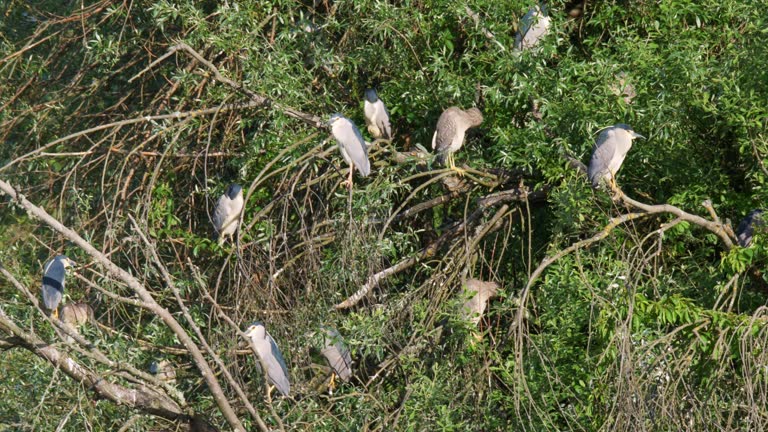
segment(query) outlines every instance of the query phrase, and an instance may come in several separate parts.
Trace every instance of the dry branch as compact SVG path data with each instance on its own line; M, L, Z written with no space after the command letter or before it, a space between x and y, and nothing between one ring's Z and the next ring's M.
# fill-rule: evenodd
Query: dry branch
M187 44L182 42L170 48L168 52L154 61L135 76L128 81L131 82L146 72L178 51L184 51L207 68L213 73L216 80L248 96L257 105L266 107L270 106L281 111L288 116L298 119L317 127L323 127L323 120L315 115L305 113L284 105L277 103L246 88L241 84L224 76L214 64L206 59L198 52Z
M30 217L40 219L47 225L77 245L105 268L111 276L123 282L134 291L150 310L163 320L189 352L195 364L199 370L219 408L229 424L234 430L246 432L244 427L228 400L213 371L205 359L200 349L169 311L158 304L150 293L139 280L125 270L114 264L111 260L76 233L51 216L43 209L33 204L20 194L7 182L0 180L0 190L26 210Z
M518 188L508 190L492 194L477 200L478 206L465 220L450 229L429 245L417 253L399 262L393 266L372 275L360 289L342 302L334 306L336 310L349 308L357 304L375 287L384 279L408 269L425 258L432 257L446 244L451 240L455 239L471 225L475 223L485 213L487 209L513 201L524 200L538 201L546 198L546 190L532 191L523 186ZM492 227L498 219L499 214L493 218Z
M35 335L20 329L0 308L0 329L14 338L4 340L7 347L11 345L19 346L46 360L69 376L92 390L98 395L116 403L169 419L189 419L178 404L164 394L153 391L148 387L142 387L133 389L113 383L89 369L81 365L68 355L58 350Z

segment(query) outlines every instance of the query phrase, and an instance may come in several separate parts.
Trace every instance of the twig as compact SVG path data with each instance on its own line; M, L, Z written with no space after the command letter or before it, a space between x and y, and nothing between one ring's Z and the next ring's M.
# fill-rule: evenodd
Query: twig
M43 209L33 204L20 194L7 182L0 180L0 190L25 209L29 216L41 220L47 225L77 245L94 259L107 269L108 273L124 283L135 292L148 306L173 332L179 340L189 351L190 355L198 368L220 410L231 427L238 432L245 432L245 429L223 391L221 386L199 348L179 323L175 319L170 312L158 304L150 293L139 280L125 270L115 264L111 260L76 233L51 216Z
M131 82L142 75L149 70L178 51L184 51L207 68L213 73L216 80L246 95L255 103L260 106L271 106L281 111L288 116L301 120L319 128L323 126L324 123L322 119L316 116L302 112L287 106L282 105L256 93L246 88L241 84L230 79L224 76L215 65L206 59L198 52L187 44L182 42L170 48L168 52L151 63L143 70L129 80Z

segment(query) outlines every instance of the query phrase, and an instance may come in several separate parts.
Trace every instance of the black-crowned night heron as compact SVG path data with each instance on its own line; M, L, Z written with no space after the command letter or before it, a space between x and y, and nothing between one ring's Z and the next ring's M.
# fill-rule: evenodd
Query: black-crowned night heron
M497 294L499 286L496 282L486 282L476 279L468 279L464 285L465 298L468 298L462 307L462 314L465 320L470 321L475 327L479 323L486 308L488 300Z
M594 188L599 187L601 182L605 181L609 184L612 190L616 190L616 186L615 177L632 145L634 138L645 138L633 131L631 127L625 124L617 124L603 130L598 137L596 143L588 168L588 176Z
M476 108L471 108L465 111L457 107L450 107L443 112L439 118L432 142L432 149L438 151L438 158L437 162L443 164L447 158L449 168L463 175L464 170L456 167L454 161L453 154L463 146L466 131L470 128L478 126L483 123L483 116L480 110Z
M249 339L249 344L257 356L257 365L260 370L262 362L266 368L266 375L270 383L273 384L282 395L287 396L290 392L290 385L287 367L282 355L274 340L261 322L255 322L248 327L244 333Z
M380 138L391 139L392 135L389 114L383 102L379 99L375 89L366 89L365 94L364 111L367 129L374 138Z
M331 378L330 388L334 387L334 376L337 375L343 382L348 382L352 374L352 361L350 351L344 342L337 330L324 326L320 328L324 334L324 346L321 352L326 359L333 370Z
M762 227L764 223L762 215L764 211L760 209L757 209L750 212L739 224L735 233L737 238L738 244L743 247L747 247L751 244L756 226L757 227Z
M176 381L176 372L175 368L172 363L168 360L162 360L158 362L156 361L151 362L148 369L150 373L156 377L160 381L172 385L174 385Z
M543 3L530 8L521 20L516 34L515 49L520 50L530 49L536 46L547 33L551 23L551 19L547 14L545 5Z
M44 267L44 272L41 291L44 309L50 312L53 317L58 319L58 307L62 299L65 285L66 272L66 268L75 266L75 262L63 255L59 255L47 262Z
M353 168L357 168L360 173L363 177L367 177L370 173L370 163L368 157L368 150L361 133L355 124L349 119L338 113L332 115L328 123L331 128L332 133L337 142L342 155L344 159L350 166L349 175L348 179L345 183L351 189L353 182Z
M218 237L218 244L222 245L228 236L231 238L237 229L241 213L244 206L244 201L242 187L238 184L230 184L223 195L218 200L213 219L214 227Z

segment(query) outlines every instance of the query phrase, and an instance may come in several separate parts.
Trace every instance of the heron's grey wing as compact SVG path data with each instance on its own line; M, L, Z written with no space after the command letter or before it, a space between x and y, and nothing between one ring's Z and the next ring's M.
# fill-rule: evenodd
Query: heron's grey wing
M45 272L42 281L42 296L44 304L48 309L55 309L62 299L64 290L66 271L64 266L60 261L54 260L45 265Z
M336 347L341 355L341 359L343 360L343 365L342 369L336 371L341 379L345 381L349 380L352 373L352 365L351 352L343 341L339 340L336 345Z
M457 132L457 128L455 116L456 114L449 109L444 112L439 118L436 130L436 138L433 147L439 152L444 152L448 150Z
M346 149L348 155L363 177L369 176L370 171L370 163L368 159L368 151L361 133L357 127L353 123L349 122L354 135L345 134L344 139L344 146Z
M381 104L383 115L379 122L377 126L383 134L385 138L390 139L392 138L391 124L389 114L386 108L383 103L384 102L379 101Z
M588 169L588 176L594 187L598 187L601 177L607 172L610 172L609 167L610 161L616 156L617 146L608 142L609 135L605 133L601 133L595 146Z
M213 217L213 223L215 228L217 232L221 231L226 220L229 214L229 207L228 203L230 200L223 194L219 199L217 203Z
M52 310L56 308L59 304L63 296L63 288L59 289L52 285L44 282L42 289L42 295L44 306L48 309Z
M520 21L518 32L516 33L515 48L519 50L523 48L523 40L530 29L533 19L535 12L535 8L530 8Z
M264 359L268 369L268 377L281 393L286 396L290 393L290 382L289 382L287 366L283 357L273 338L267 332L266 337L269 342L271 355Z
M348 381L352 373L352 363L350 351L337 331L332 329L327 329L326 332L325 346L321 351L332 368L343 381Z

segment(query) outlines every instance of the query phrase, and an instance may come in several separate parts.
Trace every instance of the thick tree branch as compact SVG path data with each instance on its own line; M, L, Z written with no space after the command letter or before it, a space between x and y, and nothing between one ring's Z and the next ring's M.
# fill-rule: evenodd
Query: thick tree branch
M153 391L148 387L131 389L108 381L103 377L76 362L73 358L49 345L34 334L26 332L20 328L0 308L0 330L14 336L14 339L6 339L6 343L14 343L23 348L46 360L73 379L92 389L95 393L120 405L128 406L151 414L170 419L182 419L189 421L188 417L179 405L166 395Z
M138 279L112 262L109 258L95 248L75 232L62 224L43 209L33 204L6 182L0 179L0 190L11 197L14 201L24 208L31 217L39 219L77 245L106 269L111 276L121 281L134 291L150 310L163 320L189 352L195 364L200 372L220 410L232 428L237 431L245 431L244 427L228 400L213 371L205 359L199 348L185 330L175 319L170 312L158 304L150 293Z
M446 232L428 246L417 253L401 261L396 264L369 277L366 283L357 291L342 302L332 307L337 310L349 308L357 304L375 287L384 279L407 269L426 258L434 256L448 241L456 238L483 215L487 209L513 201L527 199L531 201L538 201L546 198L546 191L530 191L526 186L495 193L479 199L477 208L463 221ZM498 215L494 217L492 226L496 223Z

